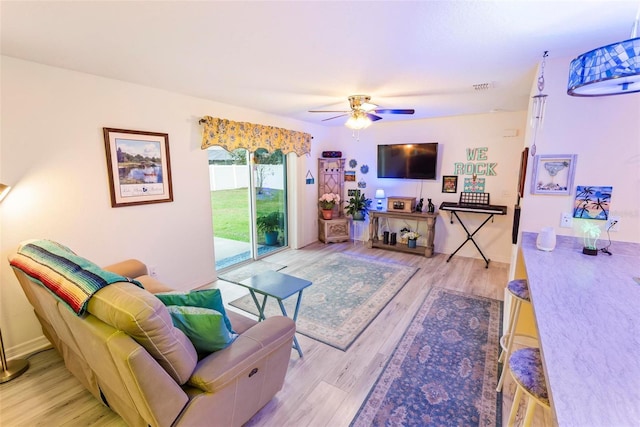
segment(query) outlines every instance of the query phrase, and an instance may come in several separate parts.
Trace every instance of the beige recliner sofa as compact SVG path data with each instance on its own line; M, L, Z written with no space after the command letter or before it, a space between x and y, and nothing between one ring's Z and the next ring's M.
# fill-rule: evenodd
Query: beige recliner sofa
M128 282L114 283L99 290L89 301L86 314L79 317L65 306L41 285L36 283L20 270L14 267L15 273L42 326L43 332L63 357L66 367L96 397L116 412L131 426L239 426L246 422L282 388L290 357L295 326L292 320L284 316L271 317L259 323L231 311L227 313L238 336L232 344L199 360L192 344L180 330L174 327L167 309L153 293L172 290L148 275L147 267L139 261L129 260L103 269L140 281L145 289Z

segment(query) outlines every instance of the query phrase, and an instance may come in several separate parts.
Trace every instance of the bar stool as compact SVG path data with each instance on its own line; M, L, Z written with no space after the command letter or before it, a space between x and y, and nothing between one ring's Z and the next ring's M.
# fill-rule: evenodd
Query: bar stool
M540 350L537 348L523 348L513 352L508 360L509 369L517 387L507 426L513 426L515 419L523 393L527 395L528 401L523 426L527 427L531 425L536 405L540 405L546 409L550 409L550 403L542 363Z
M538 341L536 337L525 334L516 334L515 331L518 321L521 308L523 303L531 304L527 279L517 279L509 282L507 286L507 290L512 300L510 309L509 326L507 332L500 338L500 343L502 350L498 362L503 362L503 367L496 391L501 392L504 381L506 368L506 362L509 358L513 348L514 337L524 337Z

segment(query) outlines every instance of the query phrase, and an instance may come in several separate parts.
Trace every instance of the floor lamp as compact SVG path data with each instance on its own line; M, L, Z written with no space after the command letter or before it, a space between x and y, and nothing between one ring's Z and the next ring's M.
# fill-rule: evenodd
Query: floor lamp
M27 370L29 366L29 362L25 359L16 359L8 361L6 359L2 338L2 334L0 329L0 355L2 366L2 371L0 374L0 383L4 383L9 381L19 376Z
M13 379L19 376L27 370L29 366L29 362L24 359L16 359L9 361L6 360L4 345L2 338L2 334L0 329L0 359L2 370L0 373L0 383L4 383ZM0 204L10 190L12 188L4 184L0 183Z

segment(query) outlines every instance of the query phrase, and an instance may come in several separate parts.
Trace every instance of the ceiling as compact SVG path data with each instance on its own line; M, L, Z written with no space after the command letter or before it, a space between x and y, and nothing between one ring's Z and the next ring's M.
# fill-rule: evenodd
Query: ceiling
M0 1L1 51L4 55L162 89L324 125L343 125L344 119L321 121L337 114L307 112L313 109L347 110L349 94L370 94L373 102L384 108L415 108L415 116L382 115L386 121L504 111L526 110L535 71L545 49L551 58L577 55L600 46L629 38L640 2L636 1L375 1L220 2L214 1L73 1ZM472 85L488 83L489 89L476 91Z

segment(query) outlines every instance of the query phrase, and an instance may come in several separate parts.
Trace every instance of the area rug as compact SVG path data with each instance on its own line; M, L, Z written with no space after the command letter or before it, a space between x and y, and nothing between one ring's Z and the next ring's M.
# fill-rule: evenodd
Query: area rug
M297 332L344 351L348 348L369 324L417 271L414 267L347 254L331 254L314 263L309 263L298 268L290 267L280 272L311 281L312 285L304 290L296 326ZM247 295L229 304L256 315L257 310L251 297ZM282 314L275 299L269 298L265 312L269 316ZM289 315L293 314L297 297L294 295L283 302Z
M227 281L234 282L236 283L253 276L266 271L278 271L285 268L286 266L279 264L261 260L258 260L228 271L221 274L218 278Z
M501 426L501 396L495 391L498 377L497 366L502 305L501 301L474 296L440 288L433 288L427 296L351 424L351 427L392 425L413 426Z

